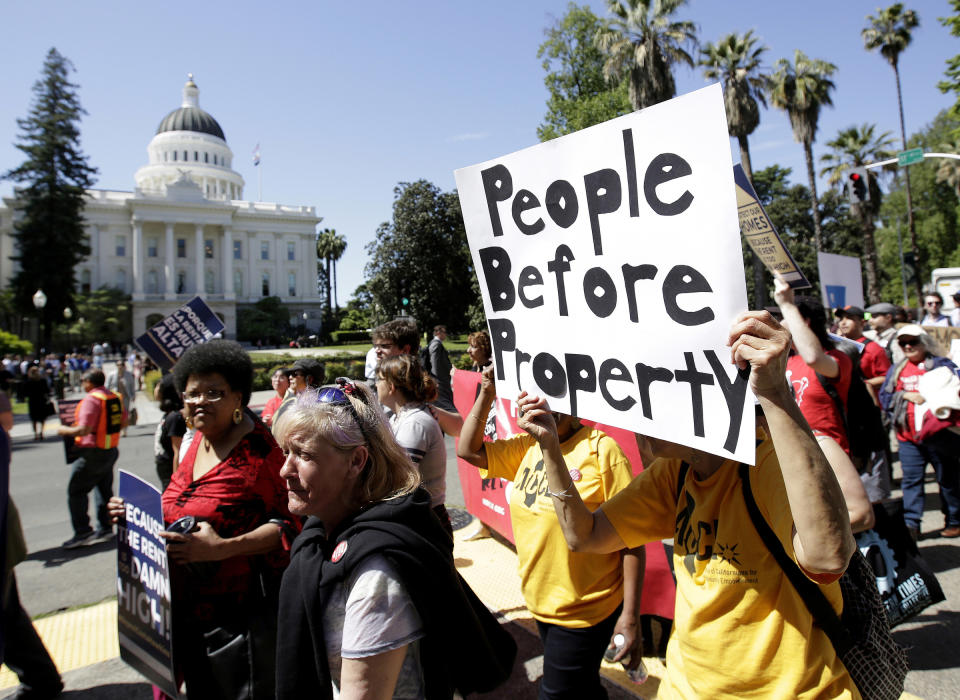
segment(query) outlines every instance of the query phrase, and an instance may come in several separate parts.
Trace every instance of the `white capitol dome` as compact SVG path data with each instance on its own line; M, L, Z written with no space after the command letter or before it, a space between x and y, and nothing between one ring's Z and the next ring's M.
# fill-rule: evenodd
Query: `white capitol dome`
M195 184L203 198L211 200L239 200L243 198L244 180L240 174L231 169L233 154L226 141L222 128L211 115L199 107L199 90L193 78L191 73L184 87L181 106L164 117L147 149L149 164L140 168L135 175L135 185L140 194L147 196L165 196L169 185L176 183L181 186L187 182Z

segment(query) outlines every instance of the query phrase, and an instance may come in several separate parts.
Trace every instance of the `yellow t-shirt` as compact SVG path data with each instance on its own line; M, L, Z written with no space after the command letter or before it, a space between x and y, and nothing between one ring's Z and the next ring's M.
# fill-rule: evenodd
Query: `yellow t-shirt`
M661 683L659 697L676 698L762 697L767 698L857 698L861 697L825 633L814 625L812 615L759 536L746 509L736 463L729 461L707 479L697 480L692 469L688 471L678 504L676 494L681 461L658 459L602 509L628 548L654 540L674 537L674 563L677 585L674 627L667 649L667 678ZM762 515L795 561L792 540L793 521L778 461L771 440L764 440L757 450L757 467L751 467L751 488ZM843 598L837 582L820 587L839 615Z
M509 500L510 510L517 550L522 589L528 609L537 620L564 627L581 628L595 625L611 615L623 599L622 557L620 553L600 554L571 552L562 533L551 497L546 495L547 481L541 450L537 442L526 433L510 438L485 444L488 466L483 477L500 477L513 481ZM560 446L567 468L579 470L581 479L573 483L589 509L594 510L629 483L632 476L629 461L614 440L600 431L584 426Z

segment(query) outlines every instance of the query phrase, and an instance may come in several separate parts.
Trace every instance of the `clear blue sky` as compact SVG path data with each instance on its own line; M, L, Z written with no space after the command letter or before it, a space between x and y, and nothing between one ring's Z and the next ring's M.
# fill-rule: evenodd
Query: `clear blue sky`
M178 107L187 72L194 72L202 106L218 120L235 155L234 167L246 178L246 199L257 197L257 173L250 156L256 143L262 144L263 200L316 206L324 223L347 237L348 249L338 269L341 304L363 279L366 248L378 225L390 217L395 184L425 178L447 191L454 187L453 170L536 144L536 129L545 111L544 73L536 53L545 29L565 12L566 2L555 0L464 2L248 2L164 3L48 1L4 3L0 66L0 171L22 160L14 146L16 119L26 114L46 51L53 46L74 62L81 100L89 115L82 121L82 146L100 172L97 187L132 191L134 171L147 162L146 147L163 115ZM822 112L815 154L843 127L870 121L897 136L899 132L893 71L878 53L865 52L859 32L882 1L691 0L678 16L696 21L702 42L752 27L769 48L767 64L798 49L838 65L833 108ZM906 4L918 12L922 24L901 60L907 134L917 131L954 100L936 89L948 58L960 52L960 43L936 21L951 10L945 1L915 0ZM805 182L802 148L793 142L786 115L767 109L750 143L755 170L775 164L794 169L794 181ZM680 94L705 86L701 72L679 67L677 77ZM3 181L0 194L9 195L13 186ZM592 2L596 13L605 14L603 2Z

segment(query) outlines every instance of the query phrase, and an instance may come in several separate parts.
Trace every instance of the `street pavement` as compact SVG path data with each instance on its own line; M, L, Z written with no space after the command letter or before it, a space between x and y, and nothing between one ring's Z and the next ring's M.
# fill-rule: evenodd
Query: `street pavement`
M116 547L112 541L65 552L59 545L72 535L66 503L66 486L69 475L61 440L55 436L55 419L49 419L43 442L34 442L27 416L19 416L12 432L13 456L10 491L18 506L30 552L27 559L15 569L22 602L32 617L61 618L86 611L93 620L116 594ZM937 575L948 599L894 630L896 640L907 648L912 668L905 685L909 695L931 700L960 698L960 560L960 541L939 539L935 534L943 525L931 471L928 477L928 500L922 529L928 534L919 542L922 553ZM105 660L64 673L67 690L62 697L100 700L152 698L150 685L117 658L115 649ZM141 394L136 401L141 421L121 440L119 466L157 484L153 463L154 434L160 415L154 403ZM526 627L511 621L508 625L521 650L511 681L488 697L535 698L541 665L539 639ZM447 506L463 506L452 439L447 440L448 460ZM618 699L638 696L605 680L611 698ZM255 392L251 406L262 405L272 392ZM0 673L0 699L11 696L16 687L5 687ZM98 637L109 636L99 628L88 631ZM483 599L488 592L474 586ZM102 624L87 621L80 626Z

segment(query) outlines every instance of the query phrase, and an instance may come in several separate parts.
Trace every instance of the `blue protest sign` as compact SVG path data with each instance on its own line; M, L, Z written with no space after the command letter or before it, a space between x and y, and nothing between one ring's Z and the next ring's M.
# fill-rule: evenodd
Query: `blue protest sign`
M224 325L209 306L201 298L197 296L139 336L135 342L162 370L169 370L189 347L208 341L224 329Z
M133 474L120 469L118 491L125 504L125 517L119 522L117 583L118 591L118 633L121 658L173 698L178 696L173 663L170 581L165 541L158 535L164 528L160 492L152 485Z

